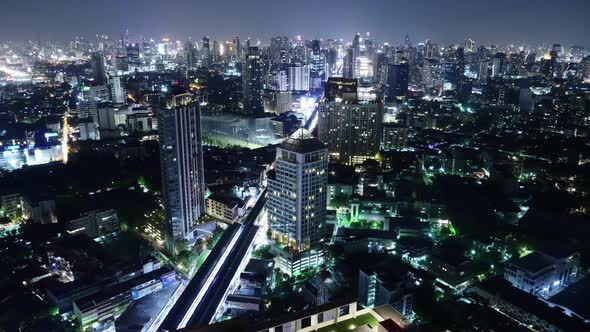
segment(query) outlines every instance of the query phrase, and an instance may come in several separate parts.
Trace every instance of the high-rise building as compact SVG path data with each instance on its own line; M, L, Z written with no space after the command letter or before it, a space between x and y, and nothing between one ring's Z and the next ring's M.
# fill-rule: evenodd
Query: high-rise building
M242 56L241 51L241 44L240 40L238 36L234 36L232 42L234 50L234 54L235 58L234 60L238 61L240 60Z
M346 164L353 165L361 163L365 160L374 157L379 150L382 130L383 106L381 102L360 103L332 102L323 102L319 104L318 125L318 138L327 145L329 152L331 158Z
M130 71L134 71L138 69L138 68L141 64L140 53L140 49L138 44L131 44L126 47L127 53L127 60L129 68Z
M246 115L260 115L264 113L262 93L262 84L263 74L262 61L257 47L250 47L243 66L242 73L243 97L243 113Z
M310 70L308 65L296 64L291 64L287 67L288 87L290 91L308 91L310 86Z
M317 89L321 88L322 82L325 80L326 66L324 55L321 52L321 46L319 40L313 40L311 43L310 66L310 88Z
M275 91L284 92L288 90L288 81L287 74L285 70L274 70L269 73L268 78L268 84L267 89Z
M111 93L111 98L112 102L118 104L124 104L127 100L127 95L125 87L124 77L120 76L119 73L115 73L114 75L110 77L110 83L109 85Z
M210 39L207 37L203 37L202 42L202 62L203 66L207 67L208 66L212 63L212 56L210 48Z
M100 135L97 126L95 122L88 118L80 120L79 125L80 139L81 141L92 140L100 140Z
M492 64L492 71L491 76L494 78L502 76L504 74L506 63L506 54L504 53L496 53L494 56Z
M358 32L353 39L352 46L348 49L346 54L344 63L343 76L347 78L358 78L358 76L354 76L358 73L357 66L357 58L361 55L360 44L360 35Z
M167 230L169 250L173 250L175 242L182 239L191 239L195 224L198 218L206 213L203 156L201 129L200 109L198 101L189 93L171 94L163 101L158 110L158 132L159 136L162 182L162 189L168 229Z
M422 63L420 67L420 71L421 75L422 83L426 88L433 88L435 85L435 68L438 64L437 60L429 58L425 58Z
M289 57L289 39L285 36L276 36L271 39L270 50L271 60L273 64L281 64L288 63Z
M82 119L83 118L91 118L98 127L97 105L102 102L106 102L110 100L110 91L106 85L96 85L94 86L86 86L82 87L81 95L82 97L78 103L77 108L78 117Z
M126 55L117 55L115 59L115 69L118 71L127 72L129 69L129 67Z
M386 151L395 150L401 150L407 147L408 140L411 133L411 129L409 127L395 124L396 123L388 123L383 125L383 130L382 149Z
M196 50L194 46L193 42L189 41L185 44L185 50L184 48L185 54L185 64L187 69L192 69L196 68L197 61L197 57Z
M406 97L408 91L409 81L409 64L405 61L401 61L397 64L392 64L388 65L387 70L387 84L386 101L394 101L402 99Z
M93 74L93 83L96 85L102 85L106 84L106 73L103 55L98 52L93 52L91 58L91 62Z
M326 231L327 181L328 151L323 143L316 139L306 130L302 128L296 131L277 147L275 166L275 172L268 177L268 197L267 208L272 236L281 246L273 248L279 256L279 267L288 274L296 273L306 268L319 266L323 261L323 252L322 245Z

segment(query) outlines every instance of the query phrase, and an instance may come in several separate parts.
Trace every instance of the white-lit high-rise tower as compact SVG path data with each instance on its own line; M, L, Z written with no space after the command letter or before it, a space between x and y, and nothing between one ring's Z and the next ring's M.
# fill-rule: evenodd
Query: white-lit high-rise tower
M267 208L272 236L278 244L274 248L279 257L279 265L286 273L293 274L306 268L319 266L323 260L322 253L323 241L325 233L326 208L327 202L326 189L327 183L328 151L324 144L304 129L299 129L282 143L277 148L275 171L268 179L268 197Z

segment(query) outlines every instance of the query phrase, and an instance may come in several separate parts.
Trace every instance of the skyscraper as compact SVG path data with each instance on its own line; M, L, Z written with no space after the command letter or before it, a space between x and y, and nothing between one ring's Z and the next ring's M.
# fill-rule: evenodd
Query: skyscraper
M141 64L140 51L139 45L137 44L129 44L127 47L127 59L130 71L136 71Z
M192 238L192 233L196 220L206 212L202 141L201 132L200 107L194 96L188 93L180 93L168 96L161 104L158 110L158 123L162 181L162 190L166 212L167 226L167 242L169 250L173 251L175 241Z
M321 51L321 46L319 40L313 40L311 43L310 66L310 80L311 88L316 89L321 88L322 83L325 79L326 66L324 57Z
M270 51L271 59L273 64L281 64L288 63L289 57L289 41L288 37L284 36L276 36L271 39L270 47Z
M207 37L203 37L202 42L202 62L203 66L207 67L208 66L212 63L212 57L210 47L210 39Z
M319 104L318 125L318 137L322 142L326 143L329 151L330 157L343 163L351 165L358 164L369 158L373 158L379 150L382 129L383 105L381 102L356 103L338 102L323 102Z
M279 266L285 273L292 274L305 268L319 266L323 260L322 245L326 229L327 181L328 152L324 144L314 137L306 130L301 128L284 141L277 148L275 167L275 172L268 177L268 197L267 208L272 236L280 245L274 248L279 257Z
M109 85L111 96L111 100L113 103L120 104L127 102L127 95L125 87L124 77L119 74L120 73L116 73L111 76Z
M387 84L388 86L386 96L386 101L393 101L405 98L407 94L408 90L409 80L409 66L406 61L402 61L398 64L392 64L388 65L387 78Z
M360 35L361 34L357 33L354 38L351 47L347 51L345 58L344 65L343 76L347 78L357 78L356 73L358 72L357 68L357 58L361 55L360 44Z
M197 58L196 50L193 43L189 40L185 45L185 60L186 68L188 69L192 69L196 68Z
M308 65L296 64L291 64L287 67L288 87L290 91L308 91L310 86L310 70Z
M242 74L243 96L243 113L246 115L259 115L264 114L264 111L262 95L262 86L263 74L262 61L257 47L249 47L243 67Z
M105 68L104 59L101 53L97 52L93 52L91 58L91 63L92 67L94 84L97 85L102 85L106 84L106 72Z

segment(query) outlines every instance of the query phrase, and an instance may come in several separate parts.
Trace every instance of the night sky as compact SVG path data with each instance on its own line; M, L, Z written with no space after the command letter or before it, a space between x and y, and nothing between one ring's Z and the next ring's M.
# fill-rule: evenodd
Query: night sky
M590 0L334 0L299 0L295 1L273 0L89 0L3 0L0 12L0 41L13 40L36 39L39 32L44 40L66 40L76 36L91 37L101 32L119 37L123 28L128 27L133 41L141 35L158 38L167 36L182 40L190 36L197 40L204 35L217 39L228 39L237 34L242 40L247 37L258 38L264 41L274 34L299 35L306 39L321 38L343 38L350 41L355 32L370 31L377 40L400 43L407 32L413 41L422 41L428 38L441 43L459 42L468 37L482 43L520 43L559 42L565 45L578 44L590 47Z

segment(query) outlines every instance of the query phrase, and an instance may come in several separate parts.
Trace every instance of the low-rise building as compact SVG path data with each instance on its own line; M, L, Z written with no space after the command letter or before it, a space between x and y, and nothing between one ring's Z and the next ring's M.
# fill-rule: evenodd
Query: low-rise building
M580 261L580 252L571 252L568 254L550 254L536 251L523 257L513 259L509 261L505 269L504 278L512 284L513 286L526 292L537 296L548 297L558 292L577 279L578 268Z
M414 290L416 280L411 272L403 273L392 273L382 268L366 268L359 270L359 283L358 291L359 303L365 307L377 307L383 305L390 304L403 315L410 318L413 314Z
M207 213L213 217L223 221L227 223L231 223L235 222L238 218L244 214L243 203L240 199L233 197L218 195L211 195L206 199L207 205Z
M77 300L73 302L73 311L81 326L83 331L89 330L94 323L99 323L114 322L129 306L134 301L167 287L176 282L176 275L174 269L164 268L159 269L146 273L121 283L104 288L98 293Z
M78 218L70 221L66 223L66 227L69 234L85 234L92 238L96 238L116 232L120 229L120 223L116 211L112 209L103 211L96 210L84 213Z

